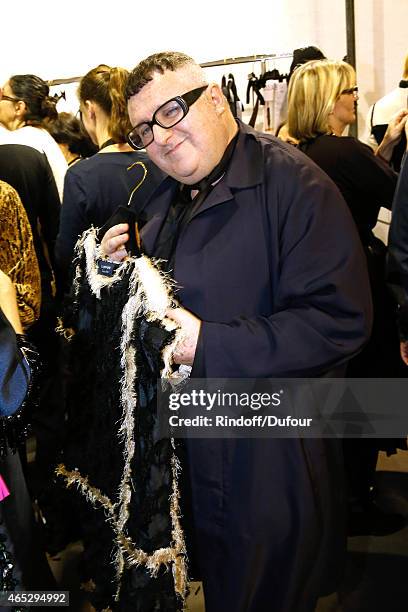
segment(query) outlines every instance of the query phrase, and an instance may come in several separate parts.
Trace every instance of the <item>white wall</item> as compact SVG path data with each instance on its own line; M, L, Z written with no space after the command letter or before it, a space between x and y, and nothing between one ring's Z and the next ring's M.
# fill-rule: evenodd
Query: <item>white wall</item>
M2 30L2 62L0 73L3 78L11 73L34 72L47 79L80 75L101 62L130 68L140 59L152 52L169 49L177 49L187 52L201 62L226 57L287 50L309 44L321 44L329 55L344 55L344 0L257 0L253 3L244 3L221 0L208 0L204 3L194 3L190 0L179 0L175 3L159 0L151 3L128 0L117 2L78 0L63 3L55 0L43 0L36 4L27 0L21 0L17 10L8 2L1 8Z
M170 49L187 52L201 62L236 56L273 52L291 51L297 47L313 44L321 48L328 57L339 59L346 55L345 0L259 0L241 3L237 0L208 0L204 3L182 0L172 3L167 0L157 0L151 3L132 0L111 1L101 0L72 0L68 3L57 0L42 0L36 4L29 0L20 0L17 8L10 2L3 3L1 11L1 46L0 83L11 74L33 72L48 80L82 75L100 62L132 68L140 59L153 52ZM356 0L356 26L358 79L361 95L360 106L360 134L363 127L367 108L376 99L395 86L400 77L402 60L408 50L406 30L408 22L408 0ZM246 77L253 67L247 65L234 68L234 73L241 75L240 92L243 98ZM286 70L290 62L279 63L279 69ZM219 72L213 71L218 79Z
M362 134L369 106L386 93L397 87L402 73L404 59L408 52L408 39L407 35L408 19L408 0L356 0L355 5L355 16L357 59L357 76L360 89L359 112L359 134Z

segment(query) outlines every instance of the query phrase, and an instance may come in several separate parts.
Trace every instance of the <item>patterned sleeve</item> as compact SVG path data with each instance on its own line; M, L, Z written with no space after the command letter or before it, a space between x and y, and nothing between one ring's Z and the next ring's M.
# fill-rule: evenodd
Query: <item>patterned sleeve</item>
M0 181L0 269L10 277L16 288L17 300L20 317L24 331L29 328L39 317L41 301L41 295L40 274L37 259L34 248L32 233L26 213L17 192L8 184Z

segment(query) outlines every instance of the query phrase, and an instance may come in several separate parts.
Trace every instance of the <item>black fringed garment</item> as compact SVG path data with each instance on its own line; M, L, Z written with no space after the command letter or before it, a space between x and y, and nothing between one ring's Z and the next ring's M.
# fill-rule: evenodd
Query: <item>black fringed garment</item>
M184 539L179 517L178 464L173 441L159 437L156 400L158 379L169 376L172 350L179 339L175 324L165 317L166 310L173 304L170 282L146 256L131 258L119 265L112 277L101 276L97 271L98 249L95 229L89 229L78 243L70 314L65 318L64 327L72 330L70 357L71 381L68 391L68 409L69 431L62 464L58 466L57 473L64 478L68 487L75 485L84 501L80 504L81 524L85 551L87 587L93 592L90 600L97 609L127 610L135 612L175 612L183 609L186 586L186 568Z

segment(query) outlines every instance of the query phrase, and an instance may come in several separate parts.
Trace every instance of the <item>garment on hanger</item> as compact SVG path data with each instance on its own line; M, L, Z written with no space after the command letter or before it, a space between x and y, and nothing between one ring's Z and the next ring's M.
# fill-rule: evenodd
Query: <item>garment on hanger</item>
M75 492L85 549L83 581L87 580L93 592L89 597L95 609L131 609L137 612L151 610L182 611L186 586L186 571L184 537L179 518L178 463L173 440L158 435L157 380L170 374L171 354L179 339L176 325L164 316L173 303L170 282L146 256L131 257L108 272L108 276L100 274L99 254L95 228L90 228L78 242L71 310L64 323L74 331L71 341L71 378L67 400L68 422L67 442L57 472Z
M286 75L283 75L276 69L264 73L260 78L260 84L265 102L263 110L263 122L262 131L275 134L277 129L285 119L287 114L287 82Z
M235 118L241 119L242 117L243 106L238 95L235 79L232 73L228 73L228 80L224 75L222 78L222 90L229 104L232 113Z
M246 103L249 104L251 103L251 91L252 93L253 111L250 119L248 123L251 127L255 127L256 123L257 116L259 108L259 105L264 105L265 103L263 96L260 90L261 86L260 79L252 71L248 76L248 82L246 96ZM253 102L254 96L255 98L255 102Z
M249 122L250 126L255 127L261 131L275 133L280 124L285 120L287 112L287 84L288 76L279 72L275 67L273 70L266 71L257 78L254 72L250 73L248 77L247 96L247 104L249 104L251 91L256 96L252 115ZM263 108L263 118L262 122L257 122L257 118L260 104Z

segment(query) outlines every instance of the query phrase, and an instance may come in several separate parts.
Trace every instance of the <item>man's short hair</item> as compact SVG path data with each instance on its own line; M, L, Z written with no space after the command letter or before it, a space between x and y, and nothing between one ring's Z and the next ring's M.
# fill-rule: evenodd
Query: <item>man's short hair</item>
M129 100L132 96L136 94L149 82L153 79L154 73L164 74L165 71L175 71L187 65L196 65L194 59L184 53L170 51L168 52L162 52L151 55L139 63L130 73L126 89L126 99Z

